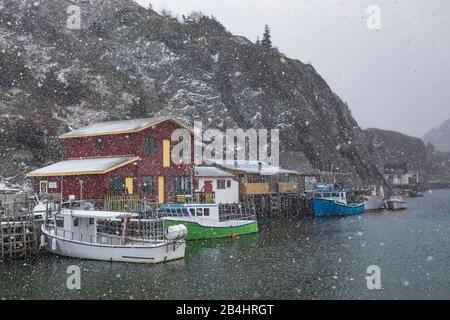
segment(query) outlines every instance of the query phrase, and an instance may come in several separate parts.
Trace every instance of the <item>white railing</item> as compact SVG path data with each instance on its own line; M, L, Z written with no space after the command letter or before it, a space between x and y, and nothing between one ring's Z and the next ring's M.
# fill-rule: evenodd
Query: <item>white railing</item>
M58 228L52 225L45 224L43 229L51 235L62 238L66 240L99 245L106 246L145 246L168 242L167 240L163 239L139 238L126 236L122 236L103 233L99 233L96 235L79 233L68 230L62 228Z

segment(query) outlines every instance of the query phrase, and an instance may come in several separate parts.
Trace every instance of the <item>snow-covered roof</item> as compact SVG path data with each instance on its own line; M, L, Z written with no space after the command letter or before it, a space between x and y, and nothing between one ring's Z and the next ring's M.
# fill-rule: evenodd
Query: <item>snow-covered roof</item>
M86 210L73 210L67 209L62 211L61 210L61 214L66 215L71 215L72 217L81 218L85 218L108 219L120 219L127 218L135 216L138 214L126 212L99 211L92 210L94 211Z
M22 193L22 190L18 189L12 188L7 187L4 183L0 182L0 194L15 194Z
M140 159L139 157L116 157L112 158L104 158L82 159L78 159L62 161L34 171L27 174L27 176L35 177L44 176L64 176L88 174L103 174L124 166Z
M195 172L195 176L198 177L234 177L234 175L230 173L213 166L199 166L201 167L196 167Z
M235 161L231 160L225 160L216 164L220 167L226 169L239 171L247 173L258 173L262 175L274 175L283 173L292 174L297 174L297 171L287 170L282 168L269 165L266 163L258 161L254 161L240 160ZM260 163L261 165L261 171L260 168Z
M80 128L71 132L61 135L60 138L71 138L117 134L132 133L141 131L158 124L169 120L173 121L179 125L191 131L192 130L188 125L177 119L173 117L169 116L164 116L160 117L156 117L144 119L125 120L117 121L102 122L94 123L88 126Z

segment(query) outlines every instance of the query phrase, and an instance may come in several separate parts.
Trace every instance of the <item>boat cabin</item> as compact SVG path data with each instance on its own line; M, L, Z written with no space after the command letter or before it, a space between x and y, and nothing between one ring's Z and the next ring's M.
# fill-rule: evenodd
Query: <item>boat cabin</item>
M218 205L214 204L201 204L187 203L185 204L165 204L161 206L165 217L172 218L183 218L183 220L189 220L206 219L218 222L220 219L219 214Z
M119 221L132 218L134 214L119 212L95 211L62 209L59 213L55 214L53 227L54 235L66 239L73 241L114 245L119 245L123 243L122 237L125 233L125 224L120 223L122 233L108 234L99 232L98 228L98 220L115 220Z
M317 199L321 199L330 200L347 204L347 197L346 193L343 189L336 186L325 185L323 184L318 184L315 189L313 193L313 198Z

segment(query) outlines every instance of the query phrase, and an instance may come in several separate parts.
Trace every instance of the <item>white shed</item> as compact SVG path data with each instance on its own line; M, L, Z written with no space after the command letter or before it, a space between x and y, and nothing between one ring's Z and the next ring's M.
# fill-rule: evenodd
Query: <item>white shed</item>
M215 167L209 166L200 166L195 168L195 177L196 181L195 188L195 192L215 192L215 203L239 203L239 184L237 176Z

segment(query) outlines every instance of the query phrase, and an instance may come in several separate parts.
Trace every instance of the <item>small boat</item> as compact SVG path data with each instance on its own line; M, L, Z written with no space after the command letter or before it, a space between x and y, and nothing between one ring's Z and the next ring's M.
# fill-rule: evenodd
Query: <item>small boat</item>
M378 187L380 188L376 188L367 192L360 197L360 202L365 204L365 210L368 211L382 210L385 209L384 190L382 186Z
M392 196L386 201L386 205L389 211L390 210L395 210L393 211L399 210L403 210L407 209L407 206L405 202L402 197L398 196Z
M413 198L422 197L424 197L424 194L420 192L415 190L411 190L409 193L409 196Z
M351 204L347 204L347 199L346 192L341 188L334 186L323 184L317 184L314 193L313 191L312 206L313 212L315 216L346 216L360 214L365 211L365 203Z
M235 237L240 235L258 233L258 224L254 214L240 213L221 212L219 204L207 204L183 203L181 204L165 204L161 206L164 215L161 219L165 220L164 227L165 229L173 225L182 224L186 226L187 230L187 235L186 240L215 239L213 238Z
M164 233L162 220L148 220L142 221L132 220L133 214L129 213L86 210L78 210L62 209L42 225L41 247L45 247L48 251L59 255L84 259L110 261L144 263L156 263L174 260L183 258L185 254L185 244L186 228L182 226L173 226Z

